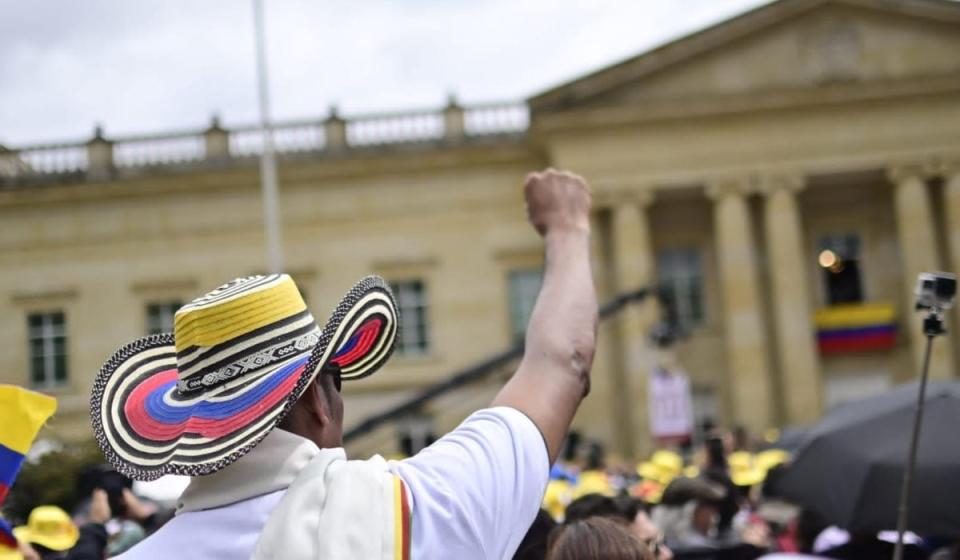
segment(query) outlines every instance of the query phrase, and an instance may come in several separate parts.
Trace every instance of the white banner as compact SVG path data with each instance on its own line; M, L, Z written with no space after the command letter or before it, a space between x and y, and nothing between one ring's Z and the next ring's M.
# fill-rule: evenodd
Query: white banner
M650 421L650 428L652 436L657 439L668 438L672 439L689 437L693 431L693 419L690 384L687 374L681 370L671 372L661 367L655 367L649 378L649 388L648 392Z

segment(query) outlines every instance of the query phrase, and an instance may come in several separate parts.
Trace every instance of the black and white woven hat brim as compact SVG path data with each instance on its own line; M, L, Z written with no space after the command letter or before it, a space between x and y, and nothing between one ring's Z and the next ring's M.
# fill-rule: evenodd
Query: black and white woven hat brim
M122 347L102 367L94 383L91 398L91 417L95 436L108 461L121 473L138 480L153 480L167 474L195 476L213 473L232 463L250 451L286 416L309 385L327 365L336 365L345 380L358 379L372 374L387 361L393 350L398 326L396 306L391 290L381 278L370 276L355 284L338 305L320 333L310 355L302 354L253 377L240 379L199 395L184 397L175 390L177 360L173 334L163 334L144 337ZM152 430L133 430L131 418L147 424ZM144 407L152 406L156 417L142 418ZM212 417L200 418L199 411ZM254 409L244 407L254 402ZM188 412L187 421L180 417Z

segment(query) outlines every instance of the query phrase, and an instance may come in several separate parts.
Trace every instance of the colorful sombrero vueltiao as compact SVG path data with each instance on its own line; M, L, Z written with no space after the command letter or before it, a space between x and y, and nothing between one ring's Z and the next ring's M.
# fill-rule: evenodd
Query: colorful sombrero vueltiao
M119 472L138 480L152 480L166 474L206 475L226 467L256 446L284 417L321 370L338 371L344 380L358 379L374 373L391 355L397 332L396 304L387 284L377 276L366 277L351 288L321 330L289 276L281 274L238 278L187 304L175 314L175 333L146 336L121 347L102 367L91 391L91 416L94 433L107 459Z

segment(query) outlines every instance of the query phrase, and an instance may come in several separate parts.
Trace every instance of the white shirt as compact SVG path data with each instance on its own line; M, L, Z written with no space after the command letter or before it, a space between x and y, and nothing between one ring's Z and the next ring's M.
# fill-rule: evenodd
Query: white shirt
M409 460L389 462L389 469L403 480L409 489L412 511L411 557L418 560L436 558L467 560L510 559L537 514L548 481L549 463L545 443L538 429L526 415L512 408L498 407L475 412L454 430ZM215 508L181 512L153 535L120 557L126 560L165 560L172 557L187 559L245 559L251 557L262 527L284 494L287 483L270 480L266 485L279 484L284 488ZM238 462L268 459L278 440L297 437L275 429L257 448ZM279 470L283 458L274 458ZM197 483L207 482L203 476Z

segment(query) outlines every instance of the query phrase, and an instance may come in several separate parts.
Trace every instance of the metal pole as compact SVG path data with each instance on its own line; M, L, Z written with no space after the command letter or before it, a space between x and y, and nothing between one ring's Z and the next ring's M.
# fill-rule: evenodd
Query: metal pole
M898 536L894 551L894 560L902 560L903 556L904 536L907 529L909 501L913 472L916 460L919 436L921 430L930 356L934 335L928 333L923 363L917 404L907 463L902 481L897 529Z
M259 103L263 147L260 162L260 171L268 271L272 273L281 273L283 269L282 238L280 226L277 173L273 139L273 133L269 111L269 96L263 0L253 0L256 44Z

